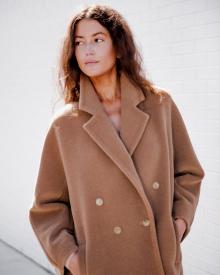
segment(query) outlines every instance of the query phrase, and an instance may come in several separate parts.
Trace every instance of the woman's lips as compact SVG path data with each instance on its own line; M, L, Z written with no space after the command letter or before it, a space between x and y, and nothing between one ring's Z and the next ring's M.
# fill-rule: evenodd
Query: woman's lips
M92 65L98 63L98 61L93 61L89 62L86 62L85 65Z

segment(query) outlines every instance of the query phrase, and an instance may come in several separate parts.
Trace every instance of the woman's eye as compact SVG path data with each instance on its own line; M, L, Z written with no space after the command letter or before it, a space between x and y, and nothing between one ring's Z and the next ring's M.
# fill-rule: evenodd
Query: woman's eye
M77 41L74 43L75 45L76 46L82 45L83 41ZM103 41L105 41L101 38L96 38L95 41L99 42L100 40ZM81 43L81 44L80 45L80 43Z
M75 42L75 44L76 46L80 44L79 43L83 42L82 41L79 41Z
M104 41L104 40L100 38L96 38L95 40L97 41L98 40Z

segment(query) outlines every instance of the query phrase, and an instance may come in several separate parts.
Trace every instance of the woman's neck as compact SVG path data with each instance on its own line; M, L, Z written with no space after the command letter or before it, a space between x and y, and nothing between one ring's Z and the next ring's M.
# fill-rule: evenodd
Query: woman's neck
M120 83L116 73L112 73L109 75L104 75L99 77L91 78L90 78L94 86L96 92L101 102L108 103L112 103L119 99L121 95L120 88Z

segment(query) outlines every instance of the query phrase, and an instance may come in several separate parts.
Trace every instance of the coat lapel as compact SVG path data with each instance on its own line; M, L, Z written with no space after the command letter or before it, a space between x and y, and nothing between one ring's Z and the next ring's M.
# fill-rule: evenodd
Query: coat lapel
M134 86L125 75L126 74L122 73L120 82L121 86L121 129L120 134L123 141L130 155L132 155L138 144L143 134L149 119L149 114L144 112L136 106L145 99L145 95L143 94L142 90Z
M142 184L132 160L132 155L140 140L148 123L150 115L135 106L145 99L145 96L142 91L134 86L129 80L126 75L122 72L120 77L121 93L121 123L120 138L108 116L105 112L103 107L96 93L93 85L89 78L85 74L81 73L80 80L80 90L79 109L87 112L92 115L87 122L82 125L84 129L93 140L121 170L130 180L133 183L143 197L143 189Z

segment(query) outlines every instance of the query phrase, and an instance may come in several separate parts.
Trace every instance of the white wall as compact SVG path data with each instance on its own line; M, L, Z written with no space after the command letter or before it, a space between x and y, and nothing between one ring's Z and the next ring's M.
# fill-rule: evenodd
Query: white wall
M191 232L182 245L184 270L185 275L191 275L220 274L220 223L217 210L220 206L220 108L220 0L167 0L119 1L98 1L109 4L120 11L126 18L134 32L135 38L144 56L145 67L150 78L158 86L168 89L178 105L184 119L197 155L206 172L206 176L202 183L201 195ZM0 76L1 90L0 113L1 130L0 147L1 152L0 157L1 164L0 181L1 186L0 199L0 238L7 242L52 271L54 269L48 262L37 241L28 221L28 211L33 199L33 195L44 135L52 113L55 102L59 97L55 81L55 75L60 44L73 10L81 3L92 3L92 1L44 1L23 0L17 1L8 0L0 2Z

